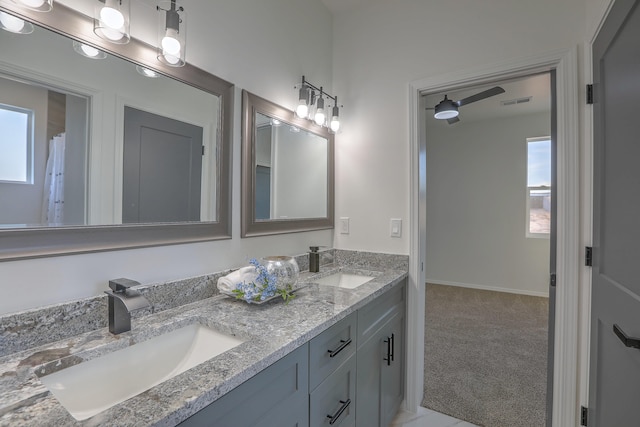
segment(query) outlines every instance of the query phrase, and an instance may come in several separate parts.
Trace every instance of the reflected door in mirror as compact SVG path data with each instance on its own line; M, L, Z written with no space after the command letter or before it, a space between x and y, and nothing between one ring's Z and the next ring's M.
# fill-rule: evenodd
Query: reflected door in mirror
M200 210L201 178L203 147L203 128L129 107L125 107L125 113L123 179L123 208L122 217L123 223L143 223L200 221Z

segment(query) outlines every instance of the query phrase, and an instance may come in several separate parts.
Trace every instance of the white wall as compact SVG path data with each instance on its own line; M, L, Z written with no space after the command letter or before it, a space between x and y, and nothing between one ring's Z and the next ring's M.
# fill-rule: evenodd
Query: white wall
M526 238L527 138L550 135L550 114L549 112L473 122L462 121L453 126L431 120L427 125L427 227L426 280L430 283L455 284L481 288L536 295L548 295L549 265L549 238Z
M222 241L19 261L0 262L0 292L11 297L0 299L0 314L99 294L105 289L110 278L127 277L146 283L186 278L246 264L249 257L271 254L299 254L307 251L309 245L332 245L332 231L323 231L244 239L240 239L240 171L241 87L292 109L296 96L293 87L304 73L312 81L329 88L331 84L332 56L331 16L320 0L247 0L225 1L184 1L189 14L187 61L236 84L233 138L233 240Z
M356 249L408 254L411 234L405 231L400 239L389 238L389 218L397 217L409 222L409 186L408 83L416 80L529 56L573 47L583 42L585 22L585 0L516 0L454 0L443 2L416 0L370 0L366 6L334 16L334 90L345 106L342 116L344 125L342 133L336 137L336 217L347 216L351 218L351 232L348 236L336 232L334 246L343 249Z

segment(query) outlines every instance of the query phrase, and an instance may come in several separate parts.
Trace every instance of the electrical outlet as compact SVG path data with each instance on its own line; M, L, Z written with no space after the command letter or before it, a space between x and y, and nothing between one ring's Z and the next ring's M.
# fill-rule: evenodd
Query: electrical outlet
M349 217L341 217L340 220L340 234L349 234Z
M393 237L401 237L402 233L402 220L400 219L396 219L392 218L390 221L390 236Z

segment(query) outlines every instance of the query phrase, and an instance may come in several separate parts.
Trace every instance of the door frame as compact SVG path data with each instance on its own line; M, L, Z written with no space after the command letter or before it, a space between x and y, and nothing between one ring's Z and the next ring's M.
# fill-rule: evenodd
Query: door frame
M422 93L445 91L454 87L478 85L493 81L522 76L556 69L557 127L557 271L554 354L553 409L552 426L577 425L578 382L580 347L580 225L580 177L578 63L577 47L498 63L489 66L473 68L414 81L409 84L410 182L410 217L411 235L408 298L408 318L417 320L409 323L407 342L407 385L405 406L408 411L415 412L422 401L424 369L424 323L417 319L424 319L425 279L424 265L426 241L426 141L424 127L426 113L421 101Z

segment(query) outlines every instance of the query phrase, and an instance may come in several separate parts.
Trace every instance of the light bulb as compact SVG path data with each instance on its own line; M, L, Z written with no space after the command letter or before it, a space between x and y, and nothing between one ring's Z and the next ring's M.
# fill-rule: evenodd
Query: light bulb
M163 49L162 55L167 62L168 63L172 65L178 64L180 61L180 54L179 50L176 54L171 54L171 53Z
M86 56L91 57L95 57L99 55L100 51L97 49L91 46L89 46L85 44L81 44L80 48Z
M340 125L339 117L337 116L333 116L331 120L330 127L333 132L338 132Z
M324 124L325 120L325 116L324 109L322 108L318 108L316 111L314 118L315 123L320 126L321 126Z
M121 29L125 22L124 16L121 12L116 9L106 6L101 9L100 14L100 20L108 27L115 30Z
M175 56L180 56L181 44L177 37L177 31L173 29L168 28L166 32L166 36L162 38L161 44L164 51L169 54Z
M5 29L12 32L19 33L24 29L25 25L25 21L12 15L0 11L0 22Z
M45 0L20 0L20 4L21 3L28 7L36 9L37 8L39 8L43 6L45 2Z
M439 119L448 119L453 118L458 116L459 112L456 110L446 110L442 111L439 111L434 114L434 118Z
M307 116L309 108L305 101L301 100L299 104L296 109L296 115L301 118L307 118Z

